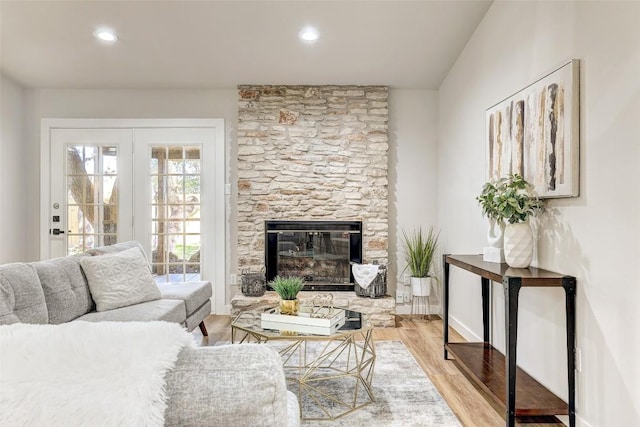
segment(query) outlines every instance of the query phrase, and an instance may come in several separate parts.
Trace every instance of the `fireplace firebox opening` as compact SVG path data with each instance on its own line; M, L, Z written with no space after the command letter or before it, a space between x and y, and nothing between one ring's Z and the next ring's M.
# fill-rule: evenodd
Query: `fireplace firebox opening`
M354 289L354 280L351 270L351 262L362 263L362 221L297 221L267 220L265 224L265 256L266 276L268 283L277 276L301 276L305 282L304 290L327 291L349 291Z

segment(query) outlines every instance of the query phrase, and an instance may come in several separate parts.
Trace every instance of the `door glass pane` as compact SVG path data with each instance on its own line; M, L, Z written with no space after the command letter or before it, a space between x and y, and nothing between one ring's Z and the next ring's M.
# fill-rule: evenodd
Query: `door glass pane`
M103 179L103 203L111 203L112 198L117 199L117 188L116 186L117 178L115 175L103 176Z
M184 200L183 197L185 192L184 183L184 176L166 176L166 191L167 201L173 206L182 206Z
M117 146L105 146L72 144L66 146L66 155L65 184L67 196L67 251L69 255L83 252L94 247L116 243L117 233L118 192L117 167Z
M200 147L186 146L153 146L151 152L149 182L151 186L152 250L152 259L153 271L157 281L187 281L200 279L200 196L200 164Z
M117 157L117 151L116 147L105 146L101 147L102 148L103 158L107 158L115 161L108 161L102 162L102 170L104 175L117 175L117 163L115 160Z

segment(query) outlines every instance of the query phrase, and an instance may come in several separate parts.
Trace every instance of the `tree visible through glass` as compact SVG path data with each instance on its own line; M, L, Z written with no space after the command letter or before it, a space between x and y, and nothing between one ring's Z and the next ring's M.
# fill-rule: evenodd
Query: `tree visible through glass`
M201 184L201 170L200 147L186 146L154 146L151 150L151 172L150 177L152 200L151 207L152 229L152 267L157 281L179 281L200 280L200 260L201 238L200 234Z

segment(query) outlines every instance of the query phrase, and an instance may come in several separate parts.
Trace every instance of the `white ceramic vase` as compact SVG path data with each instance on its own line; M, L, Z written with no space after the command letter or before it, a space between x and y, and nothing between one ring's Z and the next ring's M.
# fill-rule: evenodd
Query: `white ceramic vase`
M522 223L506 224L504 235L504 254L506 263L513 268L527 268L531 263L533 256L533 235L532 230L528 222L520 222Z
M411 277L410 280L411 281L412 293L413 296L422 297L426 297L430 296L431 289L431 285L434 278L428 277Z

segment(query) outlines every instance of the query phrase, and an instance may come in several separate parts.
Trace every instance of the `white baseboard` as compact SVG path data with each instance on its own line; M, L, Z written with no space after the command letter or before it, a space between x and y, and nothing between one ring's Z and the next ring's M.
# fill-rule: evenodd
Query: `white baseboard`
M578 427L593 427L593 426L585 421L584 420L584 419L576 414L576 423ZM568 417L567 420L566 424L569 425L568 421Z
M592 427L592 425L588 423L582 418L577 414L576 415L576 426L579 427ZM569 417L567 416L557 415L559 416L556 416L561 422L567 426L569 426Z
M469 342L482 342L483 338L471 331L468 327L458 320L453 316L449 315L449 326L453 328Z

